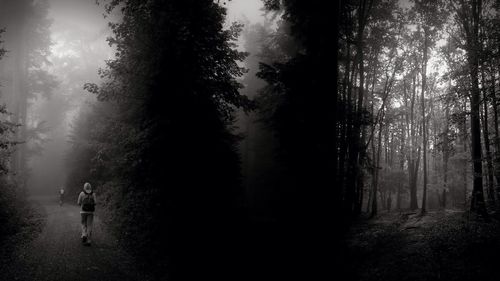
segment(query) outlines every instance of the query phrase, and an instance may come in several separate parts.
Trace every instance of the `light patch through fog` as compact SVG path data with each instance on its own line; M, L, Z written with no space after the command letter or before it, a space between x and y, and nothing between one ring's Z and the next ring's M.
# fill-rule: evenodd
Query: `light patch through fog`
M70 89L63 89L60 94L63 95L68 95L75 92L80 95L72 103L72 108L67 112L65 121L67 129L72 121L78 113L82 105L85 101L92 100L93 96L83 90L83 82L90 82L99 83L99 78L97 73L98 67L105 67L105 60L113 59L114 55L113 49L106 43L106 38L112 34L108 24L113 17L104 18L103 14L104 12L103 5L97 5L95 0L50 0L51 10L50 8L49 16L53 21L51 28L51 39L53 43L51 50L52 53L49 59L52 63L51 71L61 80L64 81L71 78L67 71L69 66L73 69L73 74L78 74L79 69L86 77L87 81L81 81L82 85L72 85ZM70 58L74 58L68 62L64 60ZM89 73L89 67L92 67L91 73Z
M236 21L244 21L248 20L251 24L260 22L261 24L264 20L263 2L260 0L234 0L226 2L227 9L227 16L226 21L230 23Z
M47 134L48 141L43 145L44 149L43 153L30 159L29 166L33 170L27 184L33 193L56 194L58 188L64 183L66 174L64 160L65 154L69 146L69 137L71 133L71 125L77 115L91 103L95 102L95 96L87 92L83 88L84 83L89 82L100 84L101 80L98 75L98 69L105 66L105 61L114 58L114 49L108 45L106 38L112 35L108 22L117 22L119 18L119 9L115 9L114 14L105 18L103 5L96 5L95 0L49 0L50 8L48 17L52 20L51 30L51 54L47 59L52 63L48 68L49 72L57 77L60 84L54 91L50 99L38 97L32 105L29 115L30 122L34 124L45 120L50 130ZM250 25L264 22L263 3L259 0L235 0L226 2L227 11L226 26L235 21ZM243 46L241 36L238 41L238 45Z
M113 58L114 51L105 40L111 33L108 23L112 18L103 18L103 6L96 5L94 0L49 0L50 8L48 16L52 23L50 27L51 47L51 54L48 58L50 65L47 70L56 77L60 84L52 93L52 97L48 99L38 96L30 108L29 121L33 124L43 121L50 130L46 135L47 142L43 144L43 153L30 159L29 166L32 172L28 180L28 185L32 193L55 194L60 186L64 183L66 174L64 160L65 154L69 146L68 140L71 133L71 124L82 108L95 100L95 96L87 92L83 88L84 83L89 82L99 83L98 69L105 66L105 60Z
M73 56L78 57L79 55L77 51L68 47L65 43L63 38L60 38L60 36L54 35L52 37L52 42L53 40L54 44L51 48L52 56L62 57L69 56Z

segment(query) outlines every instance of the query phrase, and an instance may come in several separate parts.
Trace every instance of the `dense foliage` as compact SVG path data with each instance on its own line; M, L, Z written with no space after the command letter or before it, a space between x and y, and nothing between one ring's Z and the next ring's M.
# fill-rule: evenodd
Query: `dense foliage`
M329 78L334 76L334 56L331 51L332 42L325 35L330 31L329 14L324 10L318 8L316 3L300 1L264 1L267 9L281 14L278 28L261 52L263 59L257 76L267 82L259 96L259 106L261 118L270 128L279 141L278 156L285 168L283 177L289 179L279 192L279 203L275 206L281 219L315 225L321 220L326 212L330 212L331 202L317 200L333 194L331 188L336 180L332 175L335 169L334 160L335 149L334 126L335 111L331 110L335 105L334 86L329 83Z
M15 125L8 121L6 117L8 113L4 104L0 108L0 185L2 188L0 191L0 223L5 226L0 233L0 239L5 235L10 233L12 230L10 226L14 225L11 220L16 218L12 211L12 198L16 193L11 184L8 183L7 176L9 168L9 164L8 160L10 155L12 152L12 147L14 143L12 135L14 134ZM5 49L0 46L0 59L5 55ZM0 36L4 31L5 30L0 30Z
M240 85L235 79L246 71L236 63L245 59L246 54L235 50L235 41L241 29L240 25L234 24L227 30L223 29L226 8L212 1L112 1L106 5L107 12L119 8L123 15L122 22L110 24L114 34L108 41L116 50L116 58L107 62L106 68L100 70L102 85L86 84L85 88L96 95L99 102L82 114L74 125L72 137L73 149L68 159L73 171L69 176L67 186L78 189L86 180L95 186L106 213L120 237L137 253L147 256L161 268L170 256L173 261L171 266L181 271L189 265L206 263L209 259L202 250L213 243L222 243L225 235L224 229L238 212L241 201L239 159L236 149L238 137L232 133L233 113L236 108L250 109L251 103L239 93ZM179 278L180 274L172 270L171 274Z

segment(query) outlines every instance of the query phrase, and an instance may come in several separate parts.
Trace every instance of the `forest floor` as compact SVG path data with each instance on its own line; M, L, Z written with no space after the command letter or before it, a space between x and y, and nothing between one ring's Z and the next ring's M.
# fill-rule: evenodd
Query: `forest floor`
M33 227L29 228L19 237L12 238L11 244L16 246L0 256L0 280L105 280L109 281L116 280L150 280L151 278L140 273L134 265L133 259L118 246L117 242L102 224L97 213L94 220L93 244L89 247L82 245L80 238L80 215L78 206L67 204L59 205L55 196L53 198L45 197L37 197L30 200L40 211L43 221L40 232ZM36 225L40 225L39 221L33 223ZM30 231L35 233L25 233Z
M361 219L354 224L346 238L343 242L345 254L342 261L346 275L352 280L372 280L397 281L410 280L414 281L423 280L498 280L498 257L500 253L500 229L499 214L492 212L488 220L480 218L474 218L467 212L456 210L429 211L425 216L420 216L418 212L402 212L384 213L373 219Z

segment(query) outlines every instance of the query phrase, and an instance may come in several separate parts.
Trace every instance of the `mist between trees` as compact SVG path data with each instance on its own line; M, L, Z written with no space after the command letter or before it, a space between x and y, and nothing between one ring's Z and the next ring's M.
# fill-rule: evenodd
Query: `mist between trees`
M344 206L346 213L356 214L367 212L374 216L381 210L419 209L423 215L428 209L451 208L468 210L487 217L487 207L494 207L500 190L498 162L500 147L497 110L498 74L498 5L493 1L366 1L346 2L341 6L338 67L339 107L337 134L340 139L338 154L339 179L345 187Z
M337 38L338 47L334 138L335 200L335 212L348 231L343 242L345 256L337 260L346 267L353 280L494 280L495 267L488 262L498 249L498 209L500 197L500 142L498 118L499 68L499 34L500 7L498 1L467 0L461 1L442 0L438 1L416 0L403 1L381 0L340 1Z
M363 151L359 140L356 148L343 149L347 130L353 140L356 118L342 119L348 115L344 92L332 91L332 78L336 63L331 38L326 36L331 30L330 15L311 2L266 0L262 2L263 22L226 22L227 7L231 1L98 1L98 5L88 9L83 2L7 0L0 2L1 51L0 70L1 116L0 131L0 222L10 231L2 232L0 237L8 237L21 230L20 226L30 224L26 196L56 196L60 187L66 188L66 199L75 201L85 182L91 182L99 199L99 215L127 250L147 269L176 280L188 280L206 274L228 279L253 280L265 269L273 269L270 278L312 273L284 271L290 264L313 265L312 259L296 261L289 253L307 251L308 246L298 242L292 249L287 245L329 226L324 224L332 205L345 207L352 187L340 175L350 153ZM64 18L65 7L80 9L87 18L88 28L78 22L84 16L66 19L66 25L53 21L52 16ZM345 65L358 65L359 61L348 58ZM335 197L323 196L327 190L335 190ZM356 78L346 81L354 90ZM96 14L106 25L100 27ZM102 48L107 41L111 49Z
M8 227L4 237L16 232L26 214L25 194L55 194L60 186L65 186L69 198L75 197L88 180L98 193L102 218L130 253L172 278L184 279L202 272L233 274L252 280L260 277L261 268L272 269L275 274L265 278L318 274L321 261L310 257L311 248L328 253L321 238L337 242L359 218L377 219L396 211L404 217L417 213L423 216L438 210L463 211L486 219L494 215L500 192L500 140L498 124L499 54L499 1L412 1L378 0L338 1L336 9L327 10L318 1L262 0L264 18L260 23L226 21L228 1L98 1L99 5L85 12L88 24L104 20L108 27L94 26L99 32L91 33L81 25L77 32L54 26L50 14L65 1L0 1L1 48L0 74L1 94L0 159L1 183L0 218ZM327 231L331 226L340 227L333 233ZM216 251L225 258L213 258ZM108 42L111 49L101 47Z

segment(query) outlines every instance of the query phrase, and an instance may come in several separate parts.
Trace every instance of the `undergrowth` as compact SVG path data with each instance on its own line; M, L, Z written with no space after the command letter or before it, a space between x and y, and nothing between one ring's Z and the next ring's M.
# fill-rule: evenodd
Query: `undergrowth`
M354 226L346 242L347 259L344 259L351 280L383 280L387 281L396 280L496 280L497 266L495 262L500 251L500 225L497 217L491 216L489 220L469 216L467 212L448 212L441 211L429 213L422 217L415 215L405 217L392 215L369 221L361 222Z

